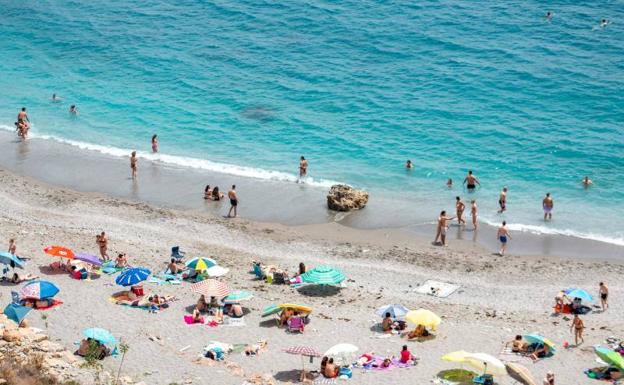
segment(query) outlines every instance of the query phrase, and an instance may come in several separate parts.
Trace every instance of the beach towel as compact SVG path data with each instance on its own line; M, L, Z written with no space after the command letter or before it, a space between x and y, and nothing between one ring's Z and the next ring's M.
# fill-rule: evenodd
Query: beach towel
M237 318L229 317L225 317L224 320L223 325L226 326L246 326L246 324L244 318L244 317Z
M163 310L169 307L169 303L173 302L177 300L177 298L173 296L166 296L164 302L160 306L152 305L149 300L150 295L148 294L134 300L129 299L126 293L119 293L121 294L114 295L109 298L109 301L114 304L152 311Z
M413 366L411 363L402 363L396 358L391 359L391 364L387 367L382 367L383 362L385 359L385 357L379 356L375 356L373 359L363 366L364 371L365 370L382 371L386 371L398 368L409 368Z
M499 358L503 361L506 362L523 363L527 364L533 362L529 356L519 353L513 352L510 346L504 346L499 354Z
M453 284L440 281L432 280L427 280L421 285L412 290L420 294L430 295L441 298L445 298L448 297L460 288L460 286Z
M63 302L59 300L55 299L53 299L49 306L43 307L39 307L32 310L40 310L45 311L53 308L62 304Z
M107 261L109 262L104 262L101 267L101 271L106 274L110 275L114 274L123 270L123 268L115 267L115 262L113 261Z
M197 322L193 321L193 316L191 315L184 315L184 322L188 325L199 325L204 324L205 320L203 317L200 317L199 321Z

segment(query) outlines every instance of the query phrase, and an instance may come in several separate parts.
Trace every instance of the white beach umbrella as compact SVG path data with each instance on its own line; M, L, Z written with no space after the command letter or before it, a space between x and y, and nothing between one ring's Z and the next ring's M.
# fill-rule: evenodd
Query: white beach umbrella
M216 265L215 266L209 267L206 271L209 277L220 277L226 275L229 271L229 269Z
M341 343L336 345L335 345L325 352L325 356L333 358L343 364L347 364L352 363L355 353L360 349L356 346L351 344L345 343Z
M505 366L502 361L490 355L483 353L469 353L464 356L463 361L482 373L486 374L497 375L506 375L507 371Z

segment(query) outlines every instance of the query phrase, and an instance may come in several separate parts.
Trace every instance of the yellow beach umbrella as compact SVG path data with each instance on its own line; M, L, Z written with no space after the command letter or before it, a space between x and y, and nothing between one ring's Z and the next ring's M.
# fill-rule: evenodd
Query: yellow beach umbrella
M435 330L441 322L441 318L437 315L429 310L420 308L422 309L415 310L409 311L406 315L404 319L416 325L421 325L430 329Z
M313 310L312 308L308 306L290 303L284 303L277 306L277 307L282 309L289 308L308 314L312 312Z
M441 357L441 359L445 361L457 363L461 363L465 362L465 360L466 356L471 354L467 352L462 350L461 351L457 351L449 353Z

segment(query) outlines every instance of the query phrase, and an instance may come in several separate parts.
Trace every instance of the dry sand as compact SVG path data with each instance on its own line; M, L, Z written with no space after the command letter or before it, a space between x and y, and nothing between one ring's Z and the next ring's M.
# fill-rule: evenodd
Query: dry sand
M432 246L429 240L382 230L355 230L334 224L294 227L249 222L243 219L227 220L192 211L174 211L50 186L0 170L0 232L2 239L17 238L19 256L31 258L25 270L58 284L63 305L48 312L45 322L38 311L28 315L32 325L46 329L52 338L71 350L83 329L96 326L108 329L130 346L123 373L150 384L195 383L241 384L252 374L268 374L281 382L296 378L302 361L280 350L293 345L310 345L322 352L337 343L348 342L381 355L397 355L405 341L397 336L382 338L370 328L378 320L373 311L386 303L402 303L410 309L428 308L444 317L434 340L408 343L412 352L421 357L420 365L409 369L367 373L356 370L350 384L427 384L439 371L456 367L439 359L443 354L460 349L499 355L503 345L515 335L536 332L553 339L559 349L555 356L533 364L525 362L540 381L548 370L555 371L558 384L590 384L582 370L597 366L591 347L611 335L624 336L622 304L622 265L614 262L586 262L568 259L493 255L470 242L454 241L448 248ZM186 325L182 317L197 300L187 284L166 286L147 283L145 289L180 298L170 308L157 314L111 304L107 298L119 289L111 275L90 281L77 281L66 275L46 275L39 269L54 260L41 251L51 244L66 245L74 250L98 254L94 235L104 229L109 236L109 251L126 251L133 266L144 266L155 272L163 271L172 245L179 245L191 256L213 257L222 265L231 269L226 279L232 288L252 290L256 296L247 304L251 312L245 317L246 327ZM331 296L316 296L282 285L268 285L256 280L249 272L253 259L295 270L301 260L311 267L322 263L341 268L349 278L344 288ZM560 344L573 340L569 327L570 322L552 314L553 297L562 287L579 286L595 294L600 280L604 280L611 289L611 308L604 313L594 312L583 317L587 327L585 341L579 348L565 349ZM262 307L281 302L295 302L313 306L312 321L304 335L292 335L259 317ZM255 358L233 353L226 358L230 364L199 365L193 361L210 340L233 344L250 343L267 338L269 350ZM445 300L414 293L412 289L429 278L461 284L461 289ZM14 286L0 285L1 305L8 303ZM113 372L120 359L108 358L104 366ZM514 383L508 378L499 378L500 385Z

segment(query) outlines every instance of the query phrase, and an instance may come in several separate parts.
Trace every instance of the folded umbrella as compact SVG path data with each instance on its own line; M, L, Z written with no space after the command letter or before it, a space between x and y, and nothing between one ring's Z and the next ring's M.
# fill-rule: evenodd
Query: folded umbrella
M40 300L54 297L60 291L58 287L51 282L47 281L38 280L27 283L20 291L20 297L24 299L27 298Z
M5 307L4 312L3 312L7 317L15 322L19 325L30 311L33 309L28 307L27 307L12 303Z
M116 278L115 282L119 285L124 286L132 286L144 281L148 278L151 273L149 269L138 267L134 268L128 268L122 271L120 275Z

